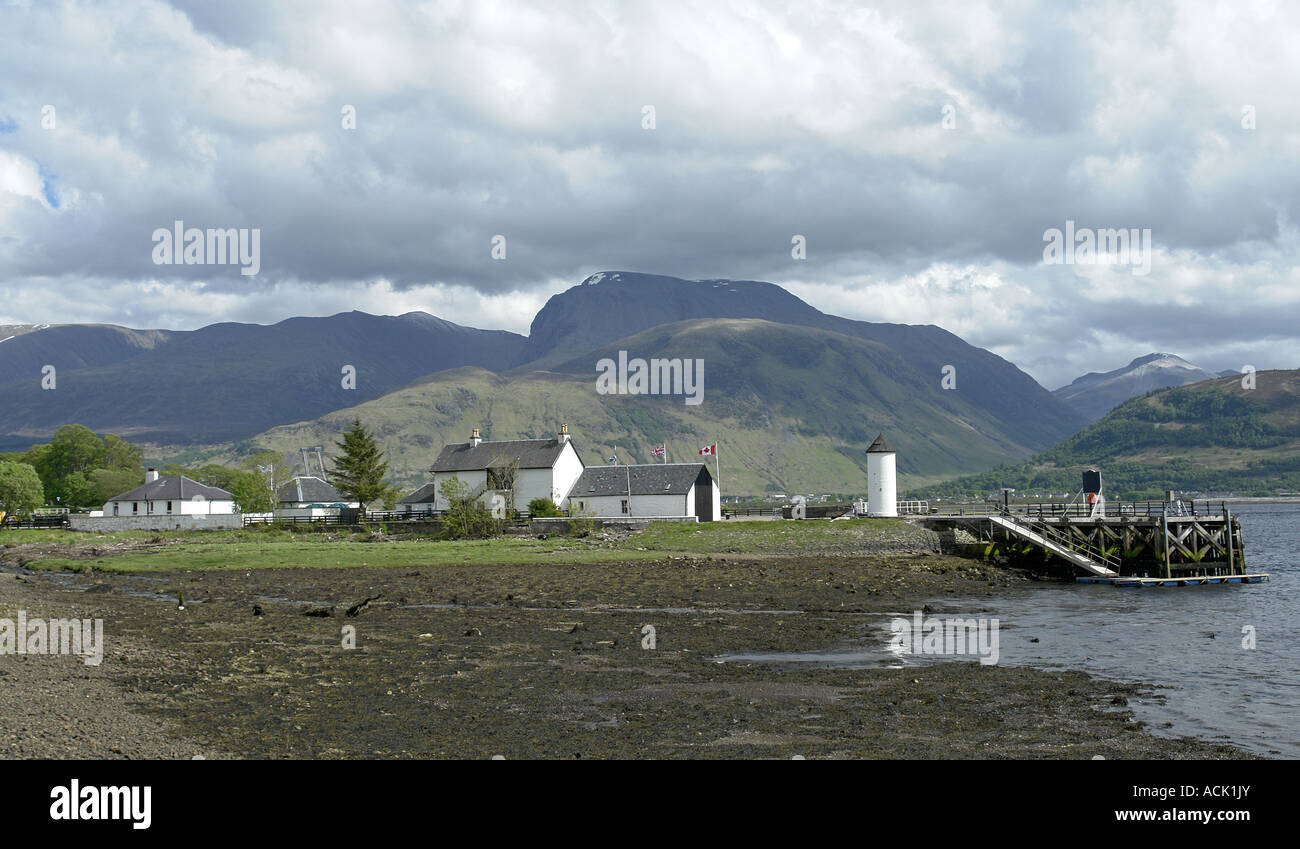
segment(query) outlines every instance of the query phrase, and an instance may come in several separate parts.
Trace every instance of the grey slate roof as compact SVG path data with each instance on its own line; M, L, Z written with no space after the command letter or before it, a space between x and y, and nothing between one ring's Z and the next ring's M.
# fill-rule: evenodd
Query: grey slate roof
M557 438L519 440L485 441L476 446L471 446L468 442L446 444L431 469L432 472L445 472L479 470L497 467L517 460L519 469L552 468L565 444Z
M108 499L108 501L124 501L191 500L197 495L208 501L219 500L233 500L232 494L220 488L203 485L184 476L166 476L145 484L127 492Z
M895 453L883 436L883 434L879 434L876 438L866 450L866 453Z
M399 500L398 504L409 504L430 503L434 502L436 493L436 486L432 482L421 487L409 495Z
M277 500L282 503L316 502L324 503L346 502L350 500L344 496L332 485L319 477L311 476L301 476L294 478L279 488L277 492Z
M630 473L632 495L685 495L695 483L702 469L707 475L707 467L702 463L685 463L681 464L656 464L595 466L586 468L570 492L569 499L575 498L626 495L628 491L628 478Z

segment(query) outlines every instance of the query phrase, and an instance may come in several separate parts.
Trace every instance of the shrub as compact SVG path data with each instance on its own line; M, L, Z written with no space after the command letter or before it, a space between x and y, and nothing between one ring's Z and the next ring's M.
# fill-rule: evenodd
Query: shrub
M533 517L560 517L565 515L551 499L542 497L533 499L528 504L528 512Z
M448 506L443 518L443 536L449 539L476 539L494 536L502 532L505 522L494 517L491 511L479 498L479 493L457 478L449 477L438 488Z

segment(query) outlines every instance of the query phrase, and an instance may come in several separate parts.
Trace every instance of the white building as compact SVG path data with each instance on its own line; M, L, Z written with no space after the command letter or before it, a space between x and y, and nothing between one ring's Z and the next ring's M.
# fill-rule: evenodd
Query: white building
M317 476L297 476L277 489L277 507L274 514L278 518L300 517L311 518L319 518L338 514L342 508L360 508L360 502L347 500L332 484Z
M441 493L441 486L447 479L456 478L486 498L492 493L512 491L515 510L526 511L529 501L538 498L549 498L558 506L563 506L571 488L583 472L584 464L572 444L566 423L555 438L493 441L483 441L475 427L468 442L445 445L431 469L434 510L445 510L448 506ZM513 469L515 476L512 489L505 479Z
M183 516L214 515L227 515L236 513L232 494L220 488L203 485L184 476L159 477L157 470L149 469L146 474L146 484L114 497L104 504L103 517L124 517L166 515Z
M720 491L715 480L703 463L612 465L586 468L568 494L569 507L577 513L601 517L648 518L693 517L702 522L715 520L721 517Z
M435 509L436 486L430 483L422 486L414 492L400 500L395 508L397 512L409 514L414 513L427 513Z
M867 515L875 517L897 517L896 455L881 433L866 450L867 458L867 478L868 488Z

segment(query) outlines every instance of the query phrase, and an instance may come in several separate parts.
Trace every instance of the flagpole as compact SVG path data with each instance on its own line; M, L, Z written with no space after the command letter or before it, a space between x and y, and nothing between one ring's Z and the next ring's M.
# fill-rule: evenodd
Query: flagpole
M717 474L718 480L719 494L721 499L722 485L722 479L720 471L720 453L718 449L718 442L715 438L714 445L715 467Z

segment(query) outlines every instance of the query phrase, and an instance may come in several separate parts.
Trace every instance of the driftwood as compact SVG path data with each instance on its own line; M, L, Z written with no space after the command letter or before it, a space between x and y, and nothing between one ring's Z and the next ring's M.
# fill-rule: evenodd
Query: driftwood
M373 597L369 597L358 603L353 605L346 610L345 617L355 617L372 602L382 597L382 593Z

